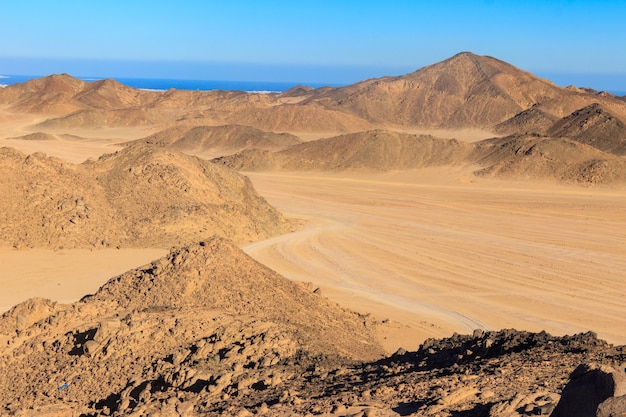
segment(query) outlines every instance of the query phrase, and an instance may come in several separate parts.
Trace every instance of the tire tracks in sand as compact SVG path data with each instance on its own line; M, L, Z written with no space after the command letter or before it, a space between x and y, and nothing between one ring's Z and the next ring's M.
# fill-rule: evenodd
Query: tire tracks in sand
M590 330L615 343L626 343L626 335L622 331L626 322L621 313L626 306L626 284L622 282L626 271L626 226L620 208L626 207L626 198L615 192L585 191L565 187L550 189L532 186L505 187L502 183L460 184L441 180L408 182L348 174L333 175L277 173L249 174L257 190L272 204L288 216L303 220L307 224L299 231L252 244L244 248L247 253L292 280L311 282L322 289L324 294L342 305L363 313L371 313L378 319L388 318L412 327L420 337L441 337L454 331L466 333L476 328L493 329L512 327L530 331L546 330L557 335Z

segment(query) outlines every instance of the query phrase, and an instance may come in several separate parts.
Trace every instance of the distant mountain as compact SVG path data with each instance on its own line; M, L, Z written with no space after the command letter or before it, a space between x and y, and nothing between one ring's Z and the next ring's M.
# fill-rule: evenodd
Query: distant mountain
M157 93L130 88L111 79L92 82L85 82L66 74L55 74L19 84L15 84L0 90L0 103L10 104L11 109L24 112L35 113L66 114L74 111L86 109L97 109L110 110L133 107L146 104L158 97Z
M334 108L342 108L373 122L448 128L472 126L492 126L507 119L539 102L564 94L564 90L545 80L541 79L494 58L479 56L466 52L406 75L369 80L322 94L314 99L327 103Z
M124 85L112 79L106 79L88 83L75 98L79 101L95 108L100 108L109 110L116 109L128 108L145 105L151 99L155 99L158 95L148 91L132 88Z
M519 133L518 126L532 133L545 128L551 119L559 119L595 102L626 124L626 104L622 98L588 89L563 88L495 58L463 52L441 62L425 67L406 75L373 79L338 88L326 87L315 89L299 86L279 94L259 94L236 91L197 91L169 90L164 92L136 90L109 79L92 82L78 80L66 74L54 75L0 89L0 103L15 111L53 115L59 119L78 111L107 112L101 119L108 123L112 120L119 126L145 125L149 124L162 126L183 121L196 125L243 125L274 132L328 132L334 134L385 128L409 127L426 128L468 128L495 129L505 134ZM118 112L134 112L133 116L122 116ZM76 126L74 121L67 126L62 123L59 127Z
M0 90L0 103L8 105L10 109L21 112L34 113L47 113L62 114L71 112L85 107L73 97L85 87L86 83L82 81L65 74L58 75L56 74L38 79L28 81L24 83L11 85Z
M314 90L305 98L306 92L300 91L303 100L322 103L330 108L343 110L374 123L408 126L451 128L473 127L490 128L511 118L518 114L535 106L547 115L558 118L600 99L612 108L616 107L620 117L626 118L626 109L616 97L601 95L577 89L565 89L495 58L464 52L443 61L402 76L373 79L336 89Z

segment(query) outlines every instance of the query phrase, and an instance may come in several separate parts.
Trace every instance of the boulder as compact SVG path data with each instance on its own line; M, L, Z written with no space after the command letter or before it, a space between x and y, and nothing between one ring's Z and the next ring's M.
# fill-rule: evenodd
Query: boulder
M621 370L616 370L610 366L597 364L584 364L577 367L570 376L570 380L564 389L560 400L551 416L554 417L595 417L601 404L613 397L618 397L626 394L626 373Z

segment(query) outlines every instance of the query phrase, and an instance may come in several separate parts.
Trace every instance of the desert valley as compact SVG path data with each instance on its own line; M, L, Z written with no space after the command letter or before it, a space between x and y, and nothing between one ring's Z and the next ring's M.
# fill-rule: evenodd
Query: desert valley
M407 75L372 79L343 87L296 87L281 93L249 93L237 91L136 90L110 79L86 83L67 74L53 75L0 89L0 370L0 415L31 416L168 415L485 416L617 416L626 410L626 315L626 97L575 87L563 88L497 59L465 52Z

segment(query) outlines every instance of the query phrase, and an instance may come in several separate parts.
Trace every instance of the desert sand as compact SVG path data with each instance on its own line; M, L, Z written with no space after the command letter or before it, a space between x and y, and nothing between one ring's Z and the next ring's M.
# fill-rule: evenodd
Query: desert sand
M14 305L33 297L47 298L63 303L73 302L86 295L94 293L103 283L114 276L163 256L167 251L163 249L105 249L96 251L85 249L63 250L32 249L28 250L19 250L4 247L0 251L0 285L3 290L0 294L0 314Z
M421 335L404 342L414 349L424 338L483 329L511 328L567 334L593 329L602 337L614 343L625 344L624 323L626 258L626 195L619 189L585 189L553 185L537 185L488 180L468 181L461 171L451 177L449 169L433 169L380 175L277 173L249 173L256 188L275 206L288 215L306 220L307 226L299 232L256 243L246 247L246 252L290 279L315 282L327 296L352 309L407 324Z
M532 331L545 330L557 335L593 330L611 343L626 343L623 331L626 285L622 279L626 271L626 196L621 188L600 187L586 188L564 185L512 182L473 177L470 169L443 167L391 173L247 173L259 193L288 217L300 220L304 225L299 231L244 246L247 254L292 280L314 283L329 298L346 307L381 320L390 319L390 324L382 331L381 340L390 353L401 346L414 349L427 337L443 337L454 332L467 333L477 328L488 329L514 328ZM4 289L0 305L5 309L31 296L44 296L60 302L73 301L94 290L112 276L161 256L165 249L85 251L16 250L4 248L0 265ZM96 156L93 149L61 140L36 142L39 151L77 161ZM16 141L11 143L18 149L23 143ZM34 143L25 141L27 152Z

